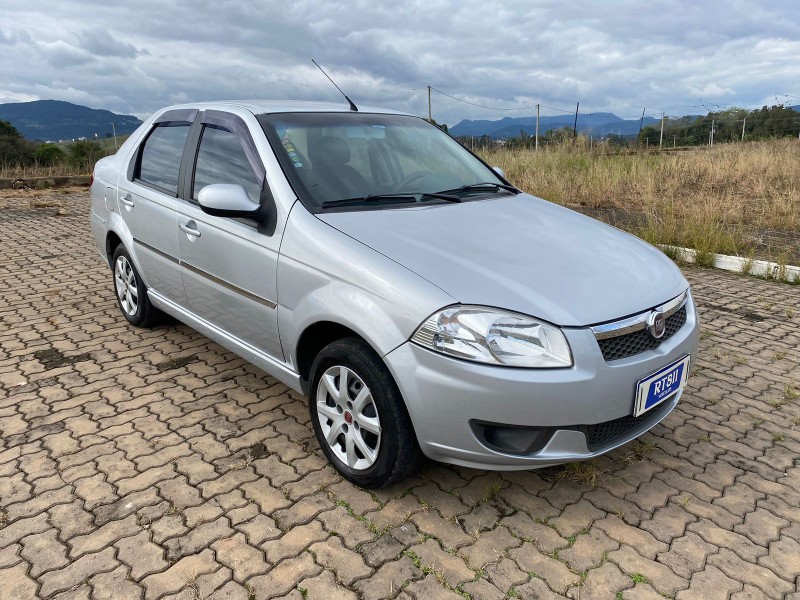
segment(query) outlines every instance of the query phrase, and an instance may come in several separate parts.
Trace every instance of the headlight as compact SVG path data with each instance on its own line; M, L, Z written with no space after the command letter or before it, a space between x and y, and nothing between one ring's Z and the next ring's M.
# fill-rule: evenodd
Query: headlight
M517 367L540 368L568 367L573 365L568 342L559 328L537 320L526 315L477 306L457 306L444 309L432 315L412 336L413 341L429 349L460 358L484 363Z

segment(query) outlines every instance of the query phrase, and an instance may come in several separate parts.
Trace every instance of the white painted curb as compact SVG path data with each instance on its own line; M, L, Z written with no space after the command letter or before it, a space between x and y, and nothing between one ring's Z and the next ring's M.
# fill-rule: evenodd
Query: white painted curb
M800 283L800 266L784 265L769 261L757 260L734 256L714 254L714 267L723 270L780 280ZM692 249L665 245L661 245L662 248L677 252L680 260L691 263L696 262L696 250Z

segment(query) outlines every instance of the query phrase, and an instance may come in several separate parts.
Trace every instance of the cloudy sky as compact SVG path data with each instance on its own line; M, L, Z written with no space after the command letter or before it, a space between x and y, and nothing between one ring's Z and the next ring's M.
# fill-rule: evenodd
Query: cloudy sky
M231 98L285 98L335 100L338 94L310 62L315 57L356 103L378 105L424 115L427 111L427 85L475 104L521 110L499 111L474 107L433 92L433 117L452 125L462 119L531 115L524 107L538 103L571 111L579 100L582 112L611 111L626 117L665 112L669 115L700 114L719 105L753 107L780 102L800 104L800 0L675 0L510 0L276 1L238 0L139 0L135 3L70 0L2 0L0 7L0 103L52 98L143 116L164 105L191 100Z

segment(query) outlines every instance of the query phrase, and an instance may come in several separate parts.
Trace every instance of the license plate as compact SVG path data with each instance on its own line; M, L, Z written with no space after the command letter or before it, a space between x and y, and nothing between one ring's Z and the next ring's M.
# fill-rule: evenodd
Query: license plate
M686 356L641 380L637 383L634 416L638 416L646 412L682 389L687 384L690 356Z

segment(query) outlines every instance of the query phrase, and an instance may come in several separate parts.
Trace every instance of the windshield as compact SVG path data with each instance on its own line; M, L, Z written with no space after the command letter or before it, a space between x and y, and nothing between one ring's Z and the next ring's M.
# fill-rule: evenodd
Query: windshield
M500 191L505 184L493 171L438 128L419 118L397 115L354 113L280 113L260 116L259 120L302 200L313 211L345 207L349 210L389 208L421 202L430 203L464 200Z

